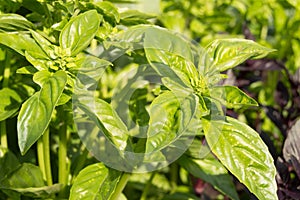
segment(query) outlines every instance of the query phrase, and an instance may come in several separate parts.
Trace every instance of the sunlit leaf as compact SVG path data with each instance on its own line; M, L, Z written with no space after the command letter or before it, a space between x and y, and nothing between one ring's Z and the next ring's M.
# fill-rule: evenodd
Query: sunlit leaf
M48 57L38 45L35 41L35 40L29 37L29 35L18 33L0 33L0 43L9 47L10 48L11 48L17 52L22 55L24 55L25 51L31 51L35 52L35 54L42 58L47 59Z
M31 29L35 26L32 23L22 16L21 15L9 13L10 14L0 14L0 32L13 31L26 30Z
M65 26L62 31L60 35L59 42L61 47L68 52L69 51L72 56L76 55L86 48L94 37L97 31L100 24L100 18L95 10L90 10L71 19Z
M216 39L206 47L206 49L213 62L211 66L206 66L205 71L206 73L210 71L214 71L221 72L234 67L242 63L248 59L257 59L262 58L269 54L269 53L275 51L265 47L251 40L241 39Z
M225 118L212 116L210 120L203 118L203 126L206 139L212 151L226 168L234 175L254 194L261 200L274 199L278 199L276 192L277 187L275 179L276 169L273 163L273 159L269 152L267 147L257 133L247 125L235 119L228 117Z
M219 101L228 108L240 108L243 106L256 106L258 105L256 101L241 90L234 86L217 86L211 88L210 95L211 98Z
M18 116L18 122L17 126L18 132L18 141L20 150L22 154L25 154L30 147L35 143L44 132L46 130L51 119L52 114L57 103L64 89L67 80L67 76L65 72L59 71L52 75L48 72L44 71L39 71L41 72L36 73L34 78L41 87L41 90L37 92L23 103L20 112Z
M120 177L122 173L118 171L111 169L107 168L104 164L100 163L96 163L87 167L82 170L76 178L70 192L70 200L105 200L110 199L110 197L114 191L119 181Z
M197 103L197 98L193 95L185 96L177 96L170 92L166 92L157 97L151 104L149 113L150 115L149 127L147 135L146 152L151 152L160 150L166 147L174 142L179 139L182 134L184 134L196 111Z

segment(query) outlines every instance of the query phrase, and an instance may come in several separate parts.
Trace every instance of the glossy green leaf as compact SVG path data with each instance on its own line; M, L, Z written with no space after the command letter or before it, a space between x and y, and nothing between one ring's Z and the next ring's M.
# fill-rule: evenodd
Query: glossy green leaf
M32 23L22 16L21 15L9 13L10 14L0 14L0 32L4 32L15 31L32 29L34 26Z
M227 169L234 175L254 194L261 200L274 199L278 199L276 192L277 188L275 179L276 169L273 163L273 159L269 152L267 147L257 133L247 125L235 119L228 117L225 118L221 117L213 117L209 120L204 118L202 121L206 140L213 152Z
M102 1L104 2L97 2L95 3L97 11L101 14L103 15L105 20L108 21L113 24L118 23L120 20L120 16L117 8L112 3L107 1Z
M87 48L91 41L94 37L97 31L100 24L100 18L95 10L91 10L77 16L73 18L66 24L61 33L59 39L60 46L68 52L69 50L70 52L71 57L72 56L76 55L86 48Z
M116 187L119 181L122 174L121 172L111 169L107 168L104 164L100 163L95 163L97 164L90 165L82 170L76 178L70 192L70 200L106 200L110 198Z
M48 40L41 35L39 33L32 30L30 30L32 36L41 48L49 57L49 58L56 59L57 57L54 52L55 50L55 46L51 44Z
M50 61L46 59L45 59L38 54L34 51L25 51L25 57L27 60L27 61L31 63L35 69L39 71L46 70L49 68Z
M258 105L256 101L252 98L248 96L248 95L238 88L234 86L215 86L217 87L212 87L210 91L210 98L217 100L227 107L228 108L240 108L243 106L256 106Z
M25 154L30 147L35 143L44 132L47 128L50 122L52 114L57 103L64 89L67 80L67 76L65 72L59 71L54 74L53 75L46 71L40 71L35 74L34 79L41 87L41 90L37 92L27 100L23 103L18 117L17 130L18 128L18 141L20 150L22 154Z
M85 88L90 88L88 87L94 86L98 84L105 71L107 67L111 65L112 64L108 61L92 56L84 56L86 57L77 60L76 63L76 68L70 68L70 72L71 71L75 74L77 74L77 78L79 79L82 84L84 84Z
M226 195L232 199L239 199L238 195L235 189L232 178L228 173L227 169L215 158L211 155L206 157L202 159L197 159L189 157L185 155L183 155L179 160L179 164L183 167L190 173L194 176L203 180L209 183L219 191Z
M242 63L248 59L257 59L265 57L269 53L275 51L265 47L251 40L241 39L216 39L206 47L208 54L213 60L212 66L206 66L210 68L204 70L207 72L212 70L214 71L221 72L234 67Z
M90 118L114 145L122 151L126 149L124 148L129 148L127 143L128 137L128 133L126 125L122 121L119 117L115 110L108 103L101 99L91 97L87 94L83 94L78 98L79 102L75 102L75 105L79 107Z
M47 59L48 57L39 46L35 41L35 40L29 37L29 35L18 33L0 33L0 43L7 46L11 48L20 54L24 56L26 50L27 51L31 51L35 52L35 54L42 58Z
M0 90L0 100L1 98L0 107L0 121L4 120L14 115L18 110L22 101L22 100L18 93L15 91L9 88L4 88Z
M197 100L196 96L192 95L186 96L177 96L171 92L167 92L162 94L155 98L150 107L149 113L150 115L149 128L147 133L146 152L147 153L160 150L175 142L177 140L184 134L188 126L195 114L197 105Z
M38 198L47 199L53 195L53 194L57 193L61 190L62 186L62 184L55 184L50 186L34 187L30 187L24 188L12 187L8 189L18 192L24 196L34 198Z
M194 60L190 46L188 42L183 39L179 36L164 29L148 26L144 26L145 31L144 42L144 46L146 54L147 59L158 72L164 76L168 76L162 72L164 65L172 69L177 75L185 84L187 86L196 86L199 79L198 72L196 68L193 64ZM158 65L155 63L162 63Z

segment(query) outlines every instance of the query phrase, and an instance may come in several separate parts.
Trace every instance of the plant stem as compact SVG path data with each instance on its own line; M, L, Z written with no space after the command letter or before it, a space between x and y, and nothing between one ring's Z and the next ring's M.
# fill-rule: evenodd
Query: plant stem
M4 88L8 87L10 74L10 64L11 56L8 49L5 51L6 55L4 65L3 79L2 88ZM0 143L2 147L7 148L8 148L7 136L6 127L6 122L5 120L0 122Z
M43 146L44 154L44 162L46 175L46 179L48 186L52 185L53 184L52 179L51 165L50 156L50 149L49 132L49 128L47 128L42 137Z
M43 138L41 136L37 142L37 153L39 166L41 171L43 175L43 179L46 180L47 180L46 175L46 173L45 164L44 159L45 161L44 156Z
M6 121L4 120L5 121L1 121L0 124L0 133L1 137L0 142L1 147L8 148L7 138L6 129Z
M76 166L74 170L73 177L73 181L75 178L83 167L84 167L86 159L87 159L88 151L85 147L84 149L83 152L79 157L77 161L76 159L77 163Z
M118 200L120 195L125 187L129 179L131 174L129 173L123 173L117 186L115 190L110 199L111 200Z
M68 178L69 172L67 165L68 165L67 162L68 158L67 157L67 125L63 122L62 126L60 127L59 134L59 141L58 160L59 165L58 178L58 183L62 184L63 186L63 187L59 194L59 197L65 197L67 192L66 187L68 183Z
M174 192L176 190L178 177L178 165L175 163L174 163L170 165L170 183L172 188L172 192Z
M146 200L147 198L148 193L150 188L152 184L152 181L156 173L154 172L153 172L150 177L145 187L141 196L140 200Z

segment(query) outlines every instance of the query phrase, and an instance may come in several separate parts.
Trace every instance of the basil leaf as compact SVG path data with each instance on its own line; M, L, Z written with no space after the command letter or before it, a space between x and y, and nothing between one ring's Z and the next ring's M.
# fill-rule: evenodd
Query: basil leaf
M210 120L203 118L203 127L207 143L208 143L212 151L226 168L234 175L254 194L261 200L274 199L278 199L276 192L277 187L275 179L276 169L273 163L273 159L269 152L267 147L257 133L247 125L235 119L229 117L223 118L212 117Z
M209 183L213 186L219 191L226 195L232 199L236 200L239 199L238 195L235 189L232 178L228 173L227 169L217 160L212 156L207 156L206 158L202 159L196 159L183 155L179 160L179 164L183 167L194 176L203 180Z
M0 14L0 32L3 31L3 32L16 31L32 29L34 26L32 23L22 16L17 14Z
M206 49L209 55L213 60L212 65L206 67L205 72L211 71L215 71L220 72L227 70L236 66L242 63L248 59L257 59L265 57L268 54L274 51L274 50L265 47L251 40L241 39L216 39L206 47Z
M4 148L0 146L0 182L11 172L18 168L20 164L19 161L15 155L6 148Z
M30 147L35 143L44 132L47 128L50 122L52 114L57 103L64 89L67 80L67 76L65 72L59 71L52 75L48 72L44 71L40 71L35 74L34 79L41 87L41 90L37 92L23 103L18 117L17 130L18 128L18 137L19 147L23 155L27 152Z
M210 93L211 96L210 97L214 99L219 101L228 108L240 108L243 106L258 106L257 102L252 98L238 88L234 86L215 86L217 87L212 87Z
M96 11L94 10L90 10L75 17L68 22L64 27L60 35L59 40L60 46L68 52L69 50L71 54L67 56L72 56L76 55L86 48L87 48L91 41L94 37L97 31L100 24L100 18Z
M1 98L0 107L0 121L4 120L14 115L18 110L22 101L22 100L18 93L15 91L9 88L4 88L0 90L0 100Z
M154 151L158 151L168 146L173 143L181 137L184 134L196 111L197 105L197 97L192 94L188 96L176 96L171 92L167 92L158 96L151 104L149 113L150 115L149 128L147 133L146 154Z
M118 171L108 168L102 163L95 163L97 164L90 165L82 170L81 170L79 174L76 178L70 192L70 200L105 200L109 199L115 190L120 179L122 173Z
M32 51L41 58L47 59L48 57L35 41L31 37L30 39L29 35L17 33L0 33L0 43L9 47L10 48L11 48L20 54L24 56L26 50L27 51Z

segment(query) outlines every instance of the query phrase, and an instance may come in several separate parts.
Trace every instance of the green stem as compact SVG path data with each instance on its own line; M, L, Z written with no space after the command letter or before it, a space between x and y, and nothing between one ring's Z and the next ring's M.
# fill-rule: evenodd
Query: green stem
M174 192L176 190L178 177L178 165L176 163L172 163L174 164L171 164L170 169L170 183L172 188L172 192Z
M88 154L88 150L85 148L84 148L83 152L79 157L77 161L76 159L76 163L77 163L75 168L74 170L73 177L73 181L75 178L83 167L84 167L86 159L87 159Z
M46 175L46 173L45 164L44 159L45 161L44 156L43 138L41 136L37 142L37 153L39 166L41 171L43 175L43 179L46 180L47 180Z
M4 120L5 121L1 121L0 124L0 133L1 137L0 141L1 147L8 148L7 138L6 129L6 121Z
M4 88L8 87L9 83L10 71L10 64L11 56L8 50L6 50L6 56L4 64L3 80L2 84L2 88ZM7 148L8 148L7 136L6 127L6 121L1 121L0 124L0 143L2 147Z
M150 177L145 187L141 196L140 200L146 200L147 198L148 193L152 184L152 181L156 173L154 172L153 172Z
M51 186L53 184L52 179L51 165L50 156L50 148L49 133L49 129L46 129L46 130L43 135L42 138L44 154L44 159L46 175L46 179L48 186Z
M123 173L122 177L121 177L119 182L115 190L110 199L111 200L118 200L120 195L125 187L129 179L131 174L129 173Z
M60 127L59 134L59 141L58 160L59 165L58 174L58 182L63 185L63 187L59 194L59 197L65 197L67 192L66 187L68 183L68 179L69 169L67 166L68 165L67 162L68 161L67 154L67 127L65 123L62 123L64 124Z

